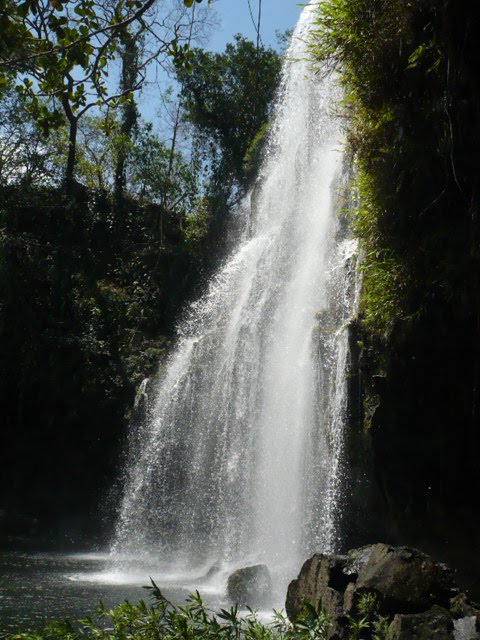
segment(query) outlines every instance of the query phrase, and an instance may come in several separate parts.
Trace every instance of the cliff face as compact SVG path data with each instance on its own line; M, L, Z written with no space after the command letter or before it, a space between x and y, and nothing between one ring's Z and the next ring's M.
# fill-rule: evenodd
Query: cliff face
M480 593L480 560L474 551L480 545L480 475L478 471L479 443L477 371L479 362L477 349L478 333L475 315L469 307L434 306L420 319L399 323L383 343L372 344L372 337L357 323L352 328L351 420L347 463L353 470L350 482L353 490L348 512L348 544L356 544L384 538L392 543L418 546L458 569L458 581L477 597Z
M472 5L465 0L416 0L409 2L370 0L326 0L322 5L312 47L313 55L321 62L337 64L345 90L350 143L356 171L353 225L363 250L363 288L358 319L351 326L352 372L350 383L351 413L346 465L350 477L344 494L351 497L344 510L348 545L378 540L419 546L458 568L464 585L480 591L478 562L471 551L479 546L479 501L480 475L478 471L480 384L480 183L476 166L480 133L480 95L475 22Z

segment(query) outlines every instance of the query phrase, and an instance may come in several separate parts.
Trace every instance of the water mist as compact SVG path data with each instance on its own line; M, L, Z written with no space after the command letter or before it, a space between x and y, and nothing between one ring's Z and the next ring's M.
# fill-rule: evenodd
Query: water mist
M308 554L315 550L331 551L335 548L340 504L348 347L346 325L354 306L352 263L356 245L342 233L337 194L342 181L342 137L335 107L340 95L332 77L321 80L310 71L304 50L315 7L305 7L290 45L265 158L256 184L237 212L245 221L245 230L231 254L212 279L204 296L194 303L178 329L178 345L148 395L148 420L132 435L130 455L112 553L118 565L159 562L168 574L200 575L212 566L230 568L258 562L267 563L280 594Z

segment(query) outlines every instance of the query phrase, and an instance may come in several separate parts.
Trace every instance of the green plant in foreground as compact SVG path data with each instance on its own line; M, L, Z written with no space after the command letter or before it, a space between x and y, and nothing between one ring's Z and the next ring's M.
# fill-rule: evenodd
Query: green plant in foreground
M379 606L377 597L374 593L368 592L361 595L356 607L357 614L348 617L349 633L349 640L361 640L363 631L367 633L366 637L371 638L371 640L385 640L387 636L388 626L388 619L379 614Z
M331 625L331 618L328 613L324 611L320 603L315 607L310 603L306 602L300 615L291 625L287 624L284 637L301 640L312 640L325 638L328 631Z
M323 640L330 625L330 618L320 607L316 608L307 603L302 613L295 622L291 623L282 612L274 611L273 621L266 623L259 620L257 612L251 609L240 613L237 605L215 612L206 607L198 591L190 595L185 604L177 605L170 602L162 593L154 581L149 588L153 601L149 606L143 601L133 604L127 601L109 610L101 603L94 617L85 617L72 624L67 621L57 621L49 623L40 630L31 630L15 632L0 632L0 640L193 640L197 638L204 640Z

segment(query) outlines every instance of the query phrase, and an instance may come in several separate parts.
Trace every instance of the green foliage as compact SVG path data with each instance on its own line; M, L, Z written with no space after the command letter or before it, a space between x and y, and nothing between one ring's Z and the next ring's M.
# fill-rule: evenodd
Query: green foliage
M175 152L165 144L153 130L152 125L148 123L140 127L131 148L130 164L131 168L128 173L128 183L130 192L142 200L161 203L165 208L172 212L177 211L179 215L193 209L197 200L199 187L198 178L198 172L193 162L187 163L179 152Z
M421 314L427 301L455 295L449 283L457 288L459 275L464 269L464 262L458 259L463 253L459 246L465 239L467 219L454 215L454 211L464 210L458 173L459 163L469 173L468 163L460 159L469 143L464 124L468 108L461 98L472 72L462 72L466 58L456 37L464 29L457 22L471 19L469 9L459 13L440 0L434 2L389 0L327 0L319 6L310 46L311 57L323 72L338 69L345 94L344 110L347 120L350 149L355 160L357 206L353 216L355 229L362 242L364 273L362 307L368 328L379 335L389 334L398 321ZM462 137L466 146L454 145L454 135ZM441 247L450 247L446 254Z
M49 623L42 630L0 634L3 640L193 640L197 639L208 640L321 640L325 638L329 627L329 618L320 610L308 604L299 620L293 624L288 621L282 613L274 612L273 623L262 623L253 609L240 613L237 605L215 612L206 607L199 593L191 594L184 605L176 605L166 599L156 585L152 582L151 593L154 601L148 606L143 600L134 605L127 601L109 610L101 603L95 617L82 618L75 626L66 621Z
M361 267L363 288L360 306L366 325L377 334L388 333L398 318L405 316L406 312L402 305L404 298L403 293L411 283L411 276L394 247L386 246L381 226L381 205L378 200L378 189L375 183L375 175L370 174L358 164L352 185L357 195L357 205L353 212L353 231L361 241L362 251Z
M20 74L19 91L29 99L31 112L42 125L48 128L59 124L60 112L57 105L47 106L39 100L39 96L55 97L62 101L67 100L74 115L90 104L92 93L98 105L107 101L112 105L119 105L133 88L129 87L125 94L111 96L108 85L108 66L118 55L118 45L127 29L149 19L149 11L154 4L154 0L116 0L107 4L89 0L57 0L47 3L39 3L34 0L29 0L19 3L8 0L1 2L0 75L3 83L13 75ZM189 50L179 43L179 35L176 31L169 42L162 42L161 51L167 52L176 59L185 57ZM186 0L186 7L194 4Z
M129 136L122 133L120 124L116 118L99 115L87 115L79 122L77 147L76 180L88 188L112 192L114 186L116 161L120 152L124 159L126 178L125 188L129 195L143 202L160 202L165 209L181 217L195 206L200 186L200 176L194 161L186 162L181 153L171 150L154 130L151 123L140 122L136 125L134 133ZM32 186L57 186L61 183L68 150L68 128L63 126L49 133L48 137L42 134L33 118L28 116L23 99L11 87L5 93L0 103L0 185L26 184Z
M306 602L298 618L286 628L285 637L300 640L321 640L327 637L328 632L330 628L331 620L330 616L324 611L320 603L315 607L310 603Z
M32 117L28 114L24 101L14 90L13 83L9 83L4 89L0 102L0 184L19 182L26 184L43 184L47 181L55 182L57 177L55 164L51 157L51 150L44 135L38 128Z
M190 250L197 256L201 256L204 251L204 241L208 238L208 234L212 220L212 209L208 197L204 196L198 200L197 204L189 213L185 220L184 227L184 231L187 244Z
M349 636L349 640L361 640L362 637L367 637L373 640L386 640L389 624L388 618L379 614L379 609L377 596L371 592L366 592L361 595L356 607L356 615L352 615L348 617Z
M258 172L262 158L262 154L268 137L269 127L269 122L264 122L252 140L245 153L243 161L243 172L247 179L256 176Z
M68 206L56 188L27 188L23 183L1 187L0 226L0 362L3 374L0 383L0 399L4 416L0 446L0 463L13 482L0 488L0 499L3 505L15 504L20 511L38 513L54 526L60 513L86 513L100 502L100 492L112 482L137 384L154 371L172 338L174 319L197 281L199 260L191 259L181 228L182 220L174 213L165 216L161 237L158 222L161 212L160 205L128 203L121 217L106 194L84 190L77 193L75 208ZM21 457L22 467L16 462Z
M342 83L346 92L345 106L349 121L349 142L356 159L355 189L357 205L353 213L355 231L362 242L363 293L361 303L366 323L375 332L388 332L404 310L400 291L404 272L399 254L389 242L385 219L389 214L387 201L389 186L384 174L376 171L380 158L388 176L388 165L395 153L390 138L390 129L395 126L395 115L384 93L396 80L395 74L398 55L398 34L407 32L406 19L409 9L403 2L390 1L386 11L382 2L359 0L329 0L323 4L313 31L310 49L314 59L322 70L340 69Z
M192 55L190 48L191 29L182 24L182 18L170 26L168 17L160 24L153 10L156 0L113 0L107 3L100 3L95 0L58 0L41 3L31 0L20 3L5 0L1 3L0 34L0 91L15 79L17 92L22 99L28 112L45 135L50 131L59 128L67 121L69 125L68 150L65 168L65 185L68 193L73 196L77 154L77 135L78 123L86 112L94 108L122 109L123 113L123 134L130 132L129 120L134 119L133 96L142 86L149 62L170 56L178 67L190 67ZM109 79L111 68L120 59L122 64L122 81L119 90L113 90ZM144 60L139 59L139 44L146 32L152 41L156 53L147 53ZM123 168L120 155L117 173L117 192L121 192ZM187 7L193 3L185 2Z
M225 225L231 208L248 186L258 167L266 125L270 116L274 97L280 77L281 58L273 49L259 46L237 34L234 42L227 45L224 53L216 53L195 49L191 68L188 73L184 69L177 73L182 86L181 97L182 116L184 123L188 125L192 135L192 162L190 169L203 177L202 186L198 193L199 199L192 204L184 222L185 237L191 254L197 256L211 256L210 265L222 255L226 240Z
M117 26L134 15L136 3L117 3L103 10L92 0L76 0L72 2L59 0L45 5L34 2L13 3L7 1L3 14L4 29L0 46L1 69L3 73L22 72L19 90L29 101L30 111L42 126L49 128L61 123L61 113L56 104L50 108L39 100L39 96L58 96L60 101L67 100L74 113L84 108L88 99L89 87L93 87L100 103L107 94L105 68L116 53L116 40L122 28ZM10 41L10 49L5 48L6 41Z
M261 47L257 48L255 44L241 36L237 35L233 44L227 44L224 53L213 53L195 49L191 73L179 73L183 86L182 91L187 118L204 137L208 140L207 144L216 146L221 154L223 182L233 179L241 183L244 177L243 162L252 141L270 116L273 98L279 82L281 62L279 55L271 48Z

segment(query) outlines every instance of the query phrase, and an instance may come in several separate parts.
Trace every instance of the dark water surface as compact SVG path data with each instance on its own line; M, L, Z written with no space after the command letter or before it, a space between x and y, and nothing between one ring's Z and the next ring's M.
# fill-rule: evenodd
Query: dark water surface
M143 599L148 601L150 597L149 592L141 587L150 583L148 573L132 580L119 578L108 573L107 556L100 554L54 554L0 553L0 625L9 629L23 629L40 626L48 620L67 618L71 620L94 614L100 600L109 608L127 599L133 602ZM172 585L165 588L164 593L171 600L177 602L184 601L191 589L177 585Z

